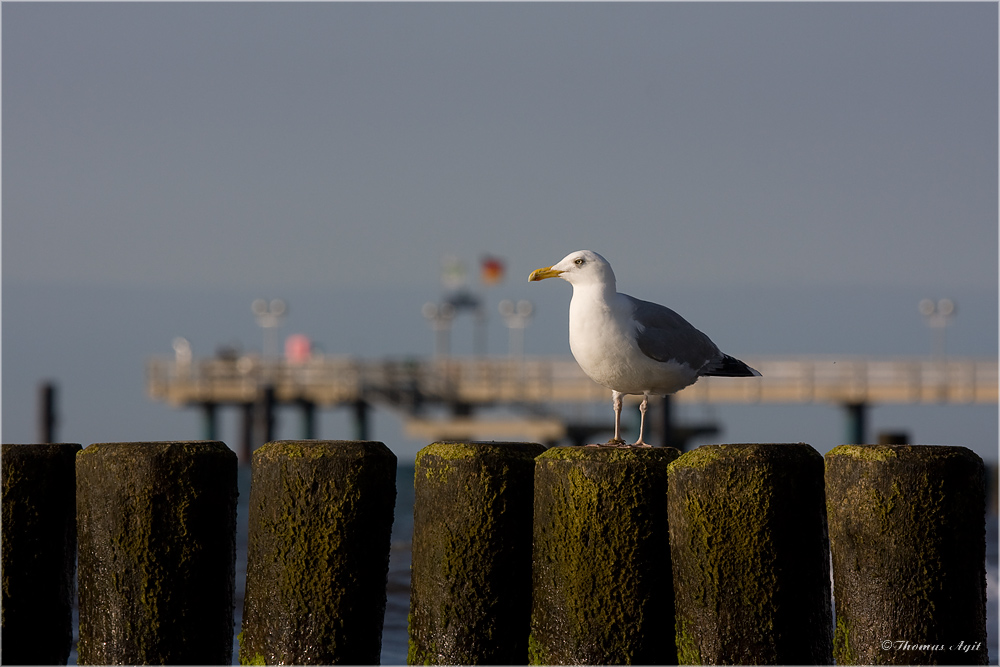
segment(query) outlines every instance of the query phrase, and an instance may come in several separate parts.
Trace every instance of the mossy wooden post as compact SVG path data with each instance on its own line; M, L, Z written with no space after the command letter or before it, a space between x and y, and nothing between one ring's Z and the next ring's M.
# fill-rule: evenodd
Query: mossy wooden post
M668 464L680 454L673 448L625 448L557 447L536 458L535 477L533 595L529 661L533 664L673 664L677 661L672 630L674 615L667 514Z
M253 452L249 515L249 538L246 591L239 656L242 664L379 664L385 608L388 565L395 498L396 457L383 443L367 441L274 441Z
M546 450L541 444L492 442L432 443L417 454L415 469L408 664L523 664L527 658L527 639L531 589L531 526L534 458Z
M4 444L2 448L2 501L2 649L4 664L66 664L73 641L72 610L74 594L73 583L76 561L75 455L82 447L78 444L44 444L26 445Z
M986 474L983 462L974 452L962 447L895 445L847 445L834 448L826 455L826 494L835 582L836 624L834 656L838 664L987 664L985 550L985 506Z
M678 458L669 467L669 523L676 611L676 639L679 664L832 664L832 626L828 540L825 513L822 456L807 444L728 444L703 446Z
M78 650L79 664L229 664L232 656L233 611L235 578L235 534L237 495L237 457L224 443L215 441L192 442L152 442L92 444L81 451L76 457L80 628Z

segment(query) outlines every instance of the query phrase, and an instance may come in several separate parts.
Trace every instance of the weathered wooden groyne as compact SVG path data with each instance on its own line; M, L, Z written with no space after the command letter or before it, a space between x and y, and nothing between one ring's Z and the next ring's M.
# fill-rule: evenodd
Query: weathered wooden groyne
M667 504L676 604L676 641L680 661L686 664L832 664L832 627L828 540L826 531L822 457L807 444L736 444L701 447L680 458L671 466Z
M869 664L987 664L984 573L986 473L981 458L963 447L853 445L834 448L824 457L806 444L738 444L705 446L682 455L674 449L553 448L527 443L462 442L429 444L416 458L409 660L410 664ZM72 642L73 556L79 554L79 663L228 663L232 656L237 457L222 442L206 441L3 446L3 662L65 663ZM277 441L254 452L250 497L248 565L239 656L243 664L374 664L379 660L394 504L396 458L383 443L366 441Z
M78 658L81 664L216 664L231 660L232 603L235 583L235 553L237 456L221 442L98 443L82 450L76 457L76 491L78 538L79 633Z
M838 446L826 456L826 489L837 614L834 656L840 664L986 664L985 525L986 474L981 458L963 447L903 446Z
M385 607L391 530L395 497L396 456L382 443L366 441L281 441L268 443L254 452L250 500L246 591L240 647L240 661L245 664L378 664Z
M672 634L673 602L666 505L669 465L680 453L672 448L629 449L560 447L551 449L536 459L535 482L533 597L528 661L535 664L652 664L677 662Z
M421 450L415 462L415 495L412 549L409 664L510 664L524 661L528 644L526 621L531 602L531 529L534 459L545 450L541 445L521 443L436 443Z
M0 659L7 664L26 664L33 663L66 664L72 647L73 634L72 627L73 584L77 547L77 531L75 499L75 458L82 446L73 443L30 445L3 445L0 451L0 476L2 480L2 521L1 569L2 579L2 640L0 644Z

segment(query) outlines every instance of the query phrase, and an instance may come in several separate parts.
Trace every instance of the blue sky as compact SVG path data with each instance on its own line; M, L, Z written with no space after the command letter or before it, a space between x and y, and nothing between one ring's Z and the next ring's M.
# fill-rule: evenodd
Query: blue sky
M419 306L439 297L442 260L452 254L473 265L484 252L507 259L508 279L484 292L488 301L530 297L537 309L525 341L528 354L569 354L566 332L567 285L525 283L528 272L584 247L599 251L614 264L621 290L672 306L735 356L797 354L922 355L931 340L915 305L923 297L954 297L960 308L948 338L952 355L997 356L997 7L995 3L279 4L251 3L4 3L2 117L3 440L33 439L35 385L49 376L61 383L61 438L78 442L199 438L197 414L151 403L143 394L143 363L152 354L169 354L172 337L185 334L201 356L228 342L259 349L261 337L248 307L252 298L282 296L291 304L283 334L302 331L322 342L326 352L366 356L429 354L433 340ZM720 407L710 413L725 424L724 440L811 441L823 452L841 438L842 418L836 407ZM883 407L873 410L873 428L911 429L918 441L965 445L996 459L997 409L992 407ZM373 435L407 458L422 444L406 442L392 414L378 414ZM350 437L345 415L326 414L320 436ZM506 352L506 334L496 314L490 322L491 353ZM472 336L458 324L456 351ZM693 408L681 418L701 419L706 410ZM236 439L225 417L222 438Z

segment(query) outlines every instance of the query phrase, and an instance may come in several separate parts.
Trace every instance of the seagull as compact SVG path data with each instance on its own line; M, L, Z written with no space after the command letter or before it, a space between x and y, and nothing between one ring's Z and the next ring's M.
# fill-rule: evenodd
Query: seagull
M724 353L706 336L670 308L617 292L615 275L609 262L597 252L584 250L571 253L556 264L533 271L528 278L532 282L557 277L569 282L574 288L569 308L569 340L571 351L583 371L596 383L611 389L615 419L614 437L606 444L616 446L627 446L620 436L620 423L623 395L641 395L639 439L631 446L650 447L643 441L645 416L650 395L668 395L694 383L700 376L750 377L762 374L741 361Z

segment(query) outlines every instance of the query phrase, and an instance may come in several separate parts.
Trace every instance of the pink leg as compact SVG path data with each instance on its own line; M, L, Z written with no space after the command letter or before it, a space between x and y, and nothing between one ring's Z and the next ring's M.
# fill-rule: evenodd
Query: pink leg
M623 444L624 442L620 436L620 423L623 398L623 394L613 390L613 407L615 414L615 423L614 438L607 444Z
M644 433L644 425L648 404L648 394L644 394L643 399L639 407L641 416L640 421L640 429L639 438L633 446L648 447L651 445L646 444L643 439Z

